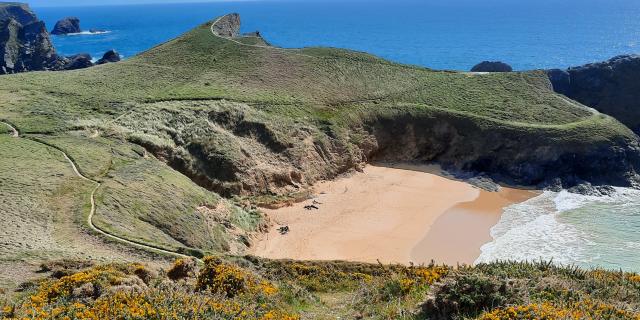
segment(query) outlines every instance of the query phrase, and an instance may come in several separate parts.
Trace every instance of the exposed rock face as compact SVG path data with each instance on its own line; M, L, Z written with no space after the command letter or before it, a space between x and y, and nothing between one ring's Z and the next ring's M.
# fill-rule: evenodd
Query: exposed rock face
M98 65L107 63L111 63L118 62L121 60L120 56L117 51L116 51L112 49L106 52L101 59L100 59L95 63Z
M60 68L63 60L57 56L46 29L44 22L38 20L35 15L26 4L9 3L5 4L0 4L0 74L40 70L54 70Z
M143 146L152 153L202 186L225 196L267 194L284 194L298 192L321 180L329 180L351 170L357 170L369 162L428 162L438 163L451 173L464 172L477 185L489 189L495 189L488 179L502 183L549 188L569 188L577 186L573 191L594 194L605 194L606 190L601 185L632 187L638 186L639 179L634 168L640 167L640 146L636 140L630 138L587 144L580 140L560 139L565 133L552 129L541 131L534 135L514 128L481 124L465 116L436 112L425 114L394 114L373 116L351 127L348 132L336 131L332 128L303 125L287 121L271 122L259 113L242 104L226 102L209 104L210 111L194 111L194 115L183 118L173 118L174 114L130 114L130 121L145 125L145 118L166 119L166 123L155 122L154 127L144 129L172 139L175 146L156 145L151 141L131 141ZM165 128L176 128L168 132Z
M240 27L241 23L240 19L240 15L236 13L232 13L222 17L213 27L213 32L220 36L230 38L239 36L240 32Z
M471 70L471 72L512 72L513 70L511 66L503 62L497 61L484 61L474 66Z
M68 62L64 65L64 70L73 70L87 68L93 66L92 58L90 54L84 53L82 54L78 54L73 56L67 57Z
M556 69L551 69L546 71L548 76L550 80L554 91L565 95L569 95L570 89L570 74L566 70Z
M640 132L640 55L625 55L615 57L607 61L567 69L569 86L565 77L558 78L555 71L549 75L555 91L563 94L581 103L594 108L601 112L612 116L636 132Z
M0 3L0 20L7 18L11 18L13 19L23 26L34 22L38 20L35 14L31 10L27 4L15 3Z
M58 21L51 32L51 34L56 35L64 35L72 33L78 33L82 31L80 25L80 20L76 17L67 17Z
M400 117L382 117L369 124L369 131L373 135L375 143L369 147L363 147L369 159L396 161L433 161L456 171L474 172L488 176L497 181L511 184L535 186L545 188L555 184L567 188L582 184L587 181L595 185L638 186L638 178L634 168L640 167L640 145L634 140L622 139L613 143L604 140L600 145L586 145L578 141L569 141L558 143L554 136L558 134L552 130L540 134L534 139L518 131L507 128L497 128L480 127L472 121L463 117L442 114L434 117L418 117L409 115Z

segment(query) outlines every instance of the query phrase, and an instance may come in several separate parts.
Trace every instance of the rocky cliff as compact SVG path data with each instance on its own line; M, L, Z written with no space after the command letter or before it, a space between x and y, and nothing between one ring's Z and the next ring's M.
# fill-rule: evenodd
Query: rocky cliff
M626 125L636 132L640 132L640 55L624 55L615 57L607 61L589 64L583 66L570 68L566 71L557 69L548 71L554 90L588 106L592 107L601 112L612 116Z
M49 37L48 33L43 22L39 20L26 4L10 3L0 4L0 74L12 73L37 70L46 70L59 69L63 61L58 57Z
M239 36L240 32L240 27L241 23L240 19L240 15L236 13L226 15L220 18L212 27L213 32L220 36L230 38Z

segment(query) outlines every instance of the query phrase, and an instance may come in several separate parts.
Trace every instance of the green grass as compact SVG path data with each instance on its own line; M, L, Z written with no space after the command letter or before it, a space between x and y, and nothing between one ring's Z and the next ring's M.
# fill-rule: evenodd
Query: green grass
M211 252L228 252L234 245L235 251L241 241L238 237L256 229L261 216L243 211L215 194L195 185L191 180L154 159L136 159L117 163L109 174L109 178L97 192L98 206L94 221L98 226L122 237L174 250L182 247L195 248Z

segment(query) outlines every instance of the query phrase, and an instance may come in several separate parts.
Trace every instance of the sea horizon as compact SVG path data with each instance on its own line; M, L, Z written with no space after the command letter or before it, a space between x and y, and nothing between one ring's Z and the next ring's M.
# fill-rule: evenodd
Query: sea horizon
M286 48L317 47L335 47L367 52L395 62L445 70L467 71L475 64L485 60L506 62L518 70L565 68L608 59L615 56L640 52L640 22L632 18L640 13L640 4L626 0L616 1L612 3L599 0L580 2L572 0L562 4L551 4L549 0L538 3L514 4L499 0L491 1L482 6L460 0L445 4L405 0L392 4L376 0L364 6L359 0L342 3L279 1L233 1L177 4L173 3L52 7L34 6L34 10L50 29L57 20L67 16L77 16L85 30L92 29L109 30L108 35L54 36L53 40L60 54L90 53L96 59L107 50L114 49L127 58L174 38L196 26L226 13L237 12L241 14L244 32L259 30L268 42ZM568 19L566 11L572 8L574 19Z

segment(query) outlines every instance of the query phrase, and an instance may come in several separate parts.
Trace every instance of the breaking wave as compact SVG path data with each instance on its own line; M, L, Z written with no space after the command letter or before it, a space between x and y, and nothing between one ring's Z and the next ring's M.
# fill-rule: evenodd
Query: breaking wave
M492 228L491 233L493 240L481 247L481 254L476 263L490 262L497 260L508 260L529 261L543 259L566 265L570 264L585 267L601 267L611 269L620 269L640 272L640 191L626 188L616 188L616 192L612 196L599 197L574 194L566 191L558 192L545 191L540 195L524 202L507 207L497 225Z

